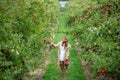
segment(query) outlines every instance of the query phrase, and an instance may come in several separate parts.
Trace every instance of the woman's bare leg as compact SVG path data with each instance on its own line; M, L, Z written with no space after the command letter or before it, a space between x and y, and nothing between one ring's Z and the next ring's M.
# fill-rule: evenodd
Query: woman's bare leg
M63 72L64 68L63 62L64 63L65 62L61 61L60 62L60 67Z
M65 73L64 70L65 72L64 67L64 61L60 61L60 67L62 71L62 75L63 77Z
M64 64L64 73L66 73L67 68Z

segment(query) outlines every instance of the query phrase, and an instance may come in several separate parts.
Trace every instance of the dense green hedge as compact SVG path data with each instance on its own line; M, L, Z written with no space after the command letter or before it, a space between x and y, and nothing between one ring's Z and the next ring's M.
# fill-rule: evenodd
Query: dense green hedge
M109 72L105 75L111 75L116 77L119 78L120 70L120 31L120 1L118 0L115 1L111 0L71 0L71 1L68 5L67 3L66 11L66 15L68 18L67 26L71 27L71 32L72 32L75 39L76 40L79 42L79 45L81 49L81 58L82 58L88 61L91 61L92 63L91 71L95 74L98 74L100 70L106 70Z
M57 1L55 0L0 0L0 52L0 80L16 80L20 78L28 71L30 70L34 70L36 67L40 67L40 63L45 57L45 51L43 42L43 38L49 39L51 36L51 29L53 25L52 24L56 23L59 11L59 6Z

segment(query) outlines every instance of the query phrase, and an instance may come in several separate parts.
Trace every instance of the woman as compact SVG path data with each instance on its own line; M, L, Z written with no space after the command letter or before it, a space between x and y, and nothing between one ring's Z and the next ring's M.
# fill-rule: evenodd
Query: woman
M56 44L52 43L53 46L58 49L58 62L57 63L60 67L62 71L62 76L64 76L66 72L67 66L66 65L68 65L68 57L69 57L69 54L70 54L69 51L71 47L71 45L69 44L68 39L66 37L63 38L63 40ZM65 64L67 64L65 65Z

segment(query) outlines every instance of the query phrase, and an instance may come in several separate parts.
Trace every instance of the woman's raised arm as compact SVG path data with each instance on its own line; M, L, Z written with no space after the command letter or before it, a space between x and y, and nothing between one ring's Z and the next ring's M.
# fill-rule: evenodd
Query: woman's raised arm
M55 45L52 41L51 44L51 45L55 47L55 48L59 48L58 47L60 43L60 42L56 44Z

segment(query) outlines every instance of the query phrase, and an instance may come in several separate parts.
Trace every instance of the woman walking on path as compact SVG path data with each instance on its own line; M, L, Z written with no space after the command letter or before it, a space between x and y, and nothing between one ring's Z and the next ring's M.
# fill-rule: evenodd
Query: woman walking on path
M67 38L65 36L62 41L61 41L56 44L55 45L52 41L51 44L52 45L56 48L58 49L58 58L57 65L60 66L60 67L62 71L62 76L64 76L66 72L67 67L69 63L68 62L68 58L70 53L69 52L69 51L71 47L71 45L69 43Z

